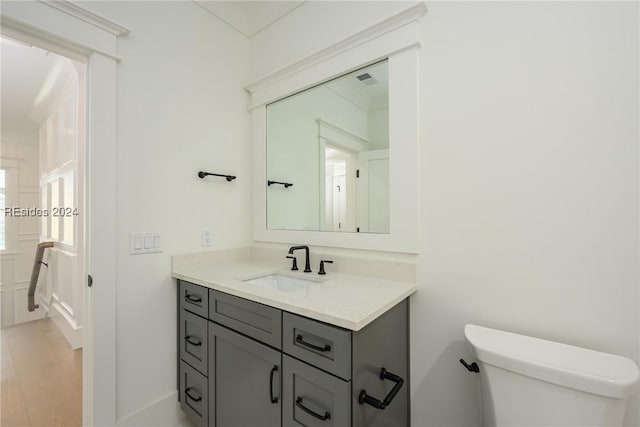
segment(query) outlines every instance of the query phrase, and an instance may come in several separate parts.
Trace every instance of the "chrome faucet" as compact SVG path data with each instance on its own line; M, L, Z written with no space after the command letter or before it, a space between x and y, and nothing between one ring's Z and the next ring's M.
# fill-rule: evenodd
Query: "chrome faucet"
M294 253L295 250L304 249L305 251L305 267L304 272L307 273L312 272L311 267L310 269L309 251L309 247L305 245L300 245L302 246L294 246L290 247L288 252L290 255Z

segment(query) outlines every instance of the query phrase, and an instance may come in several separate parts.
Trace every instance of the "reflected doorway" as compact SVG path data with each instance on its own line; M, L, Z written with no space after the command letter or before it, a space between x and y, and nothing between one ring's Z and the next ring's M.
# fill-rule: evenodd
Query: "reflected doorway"
M0 268L2 287L0 294L2 385L3 396L0 425L53 425L82 426L83 342L85 287L85 146L86 64L2 35L0 40L2 109L2 126L0 134L0 168L2 175L3 218L0 247ZM53 247L46 250L41 264L34 264L37 244L44 241L53 242ZM28 295L32 275L36 270L35 307L28 308Z
M324 218L323 231L352 232L356 231L355 204L355 198L356 194L353 177L357 167L355 153L345 149L329 144L325 144L324 151L324 170L325 176L324 192Z

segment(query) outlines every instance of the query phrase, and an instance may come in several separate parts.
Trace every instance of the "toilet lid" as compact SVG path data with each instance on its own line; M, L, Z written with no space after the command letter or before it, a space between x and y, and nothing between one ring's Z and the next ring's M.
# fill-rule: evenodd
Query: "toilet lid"
M560 385L608 397L625 398L634 391L640 377L637 365L630 359L623 357L560 343L473 325L466 325L464 331L467 341L471 344L474 355L479 361L528 376Z

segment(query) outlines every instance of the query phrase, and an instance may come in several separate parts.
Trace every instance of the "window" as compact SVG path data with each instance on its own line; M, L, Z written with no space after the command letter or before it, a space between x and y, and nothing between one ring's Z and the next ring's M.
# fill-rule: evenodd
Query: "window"
M6 249L6 223L5 214L6 186L6 172L4 169L0 169L0 209L2 213L0 216L0 250Z

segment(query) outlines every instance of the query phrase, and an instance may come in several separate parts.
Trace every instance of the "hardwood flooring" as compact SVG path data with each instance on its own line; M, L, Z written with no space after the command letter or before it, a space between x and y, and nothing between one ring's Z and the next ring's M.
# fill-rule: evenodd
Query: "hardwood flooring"
M21 324L1 330L0 337L1 388L0 393L0 426L5 427L21 426L46 427L73 427L82 425L82 350L73 350L64 337L49 318Z

